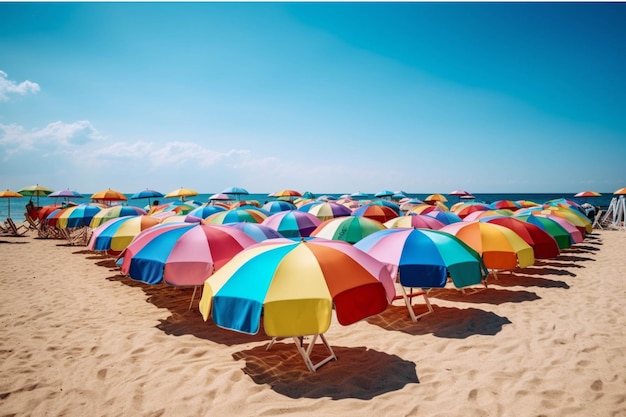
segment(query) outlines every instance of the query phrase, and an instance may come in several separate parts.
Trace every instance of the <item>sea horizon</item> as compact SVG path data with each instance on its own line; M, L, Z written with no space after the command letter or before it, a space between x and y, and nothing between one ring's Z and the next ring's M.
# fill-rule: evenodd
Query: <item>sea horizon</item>
M458 197L442 193L448 200L445 204L449 207L460 201L471 201L489 203L500 200L510 200L514 201L523 200L530 201L541 204L551 200L563 198L581 204L587 202L602 209L607 209L614 196L613 192L601 193L600 197L578 198L574 197L574 193L471 193L476 199L463 200ZM31 200L41 207L53 204L59 204L66 200L62 198L53 198L43 197L28 197L5 199L0 199L0 220L5 222L9 212L7 200L10 204L10 217L16 221L25 221L24 213L26 204ZM249 193L238 197L233 195L232 201L243 200L255 200L262 204L268 201L277 200L269 195L272 193ZM155 198L145 198L131 199L132 193L125 194L129 200L113 203L144 208L154 202ZM185 200L206 204L214 193L201 193ZM94 193L80 194L84 197L71 200L79 204L87 204L93 202L89 197ZM415 193L403 192L409 198L425 199L431 193ZM315 197L325 196L338 197L350 193L313 193ZM167 198L163 197L155 199L163 203L177 200L177 198ZM372 200L377 199L373 193L364 193L369 197L364 200Z

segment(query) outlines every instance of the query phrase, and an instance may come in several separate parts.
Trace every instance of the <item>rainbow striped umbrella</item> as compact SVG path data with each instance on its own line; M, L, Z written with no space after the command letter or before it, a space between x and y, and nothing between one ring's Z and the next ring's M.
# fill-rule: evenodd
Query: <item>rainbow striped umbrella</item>
M117 205L119 206L108 207L101 210L94 215L89 225L91 228L95 228L103 224L109 220L116 218L128 216L136 216L148 214L145 210L141 208L133 206L125 206Z
M161 219L151 216L145 215L133 216L126 216L112 219L94 229L90 237L87 248L94 251L106 251L109 253L119 253L125 249L140 232L160 223Z
M388 206L372 204L364 205L354 210L352 214L354 216L359 216L369 218L383 223L389 220L396 218L399 214L395 210Z
M323 221L339 217L351 216L352 212L349 208L342 204L331 202L315 201L299 207L299 210L315 215L319 219Z
M388 221L384 223L385 227L390 228L416 228L431 229L436 230L440 229L445 225L442 222L430 216L422 215L409 215L397 217Z
M293 238L308 237L317 227L321 222L317 217L312 214L294 209L273 214L263 220L261 224L272 228L287 238Z
M262 212L258 210L248 209L231 209L213 214L203 220L204 223L209 224L222 224L240 222L262 223L267 216Z
M366 236L380 230L386 229L384 225L380 222L366 217L352 216L340 217L324 221L312 232L310 236L326 238L327 239L344 241L353 244L357 242Z

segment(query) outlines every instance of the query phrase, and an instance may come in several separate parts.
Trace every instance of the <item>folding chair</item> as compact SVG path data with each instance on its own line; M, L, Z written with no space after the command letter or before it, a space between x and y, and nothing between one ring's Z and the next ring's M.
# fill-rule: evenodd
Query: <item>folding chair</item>
M29 229L28 227L23 224L22 224L18 227L11 218L7 218L6 221L7 226L8 224L8 229L9 233L14 235L17 236L21 236L25 234ZM23 229L22 233L19 229Z

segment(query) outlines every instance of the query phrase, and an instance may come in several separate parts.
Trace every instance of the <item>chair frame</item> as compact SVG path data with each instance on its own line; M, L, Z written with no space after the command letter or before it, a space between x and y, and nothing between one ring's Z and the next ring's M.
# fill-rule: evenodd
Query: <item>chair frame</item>
M312 335L294 336L292 338L307 367L310 371L315 372L320 367L332 360L338 360L338 359L325 337L324 334L316 334ZM316 343L318 336L321 340L323 345L329 353L329 356L314 364L311 358L311 354ZM270 349L277 339L278 338L274 336L266 348L266 352ZM304 337L312 337L307 346L305 346L304 341Z
M9 218L6 219L6 223L8 227L8 232L13 235L16 236L22 236L31 229L26 225L22 224L18 226L14 223L13 219L9 217ZM23 228L24 229L21 233L19 230Z

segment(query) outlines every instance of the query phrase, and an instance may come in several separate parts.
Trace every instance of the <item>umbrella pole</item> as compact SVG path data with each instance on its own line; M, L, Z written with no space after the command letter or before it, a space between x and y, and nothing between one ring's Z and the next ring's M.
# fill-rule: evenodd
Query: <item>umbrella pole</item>
M193 292L189 306L188 311L191 310L192 305L196 294L197 288L197 286L194 286L194 288Z

